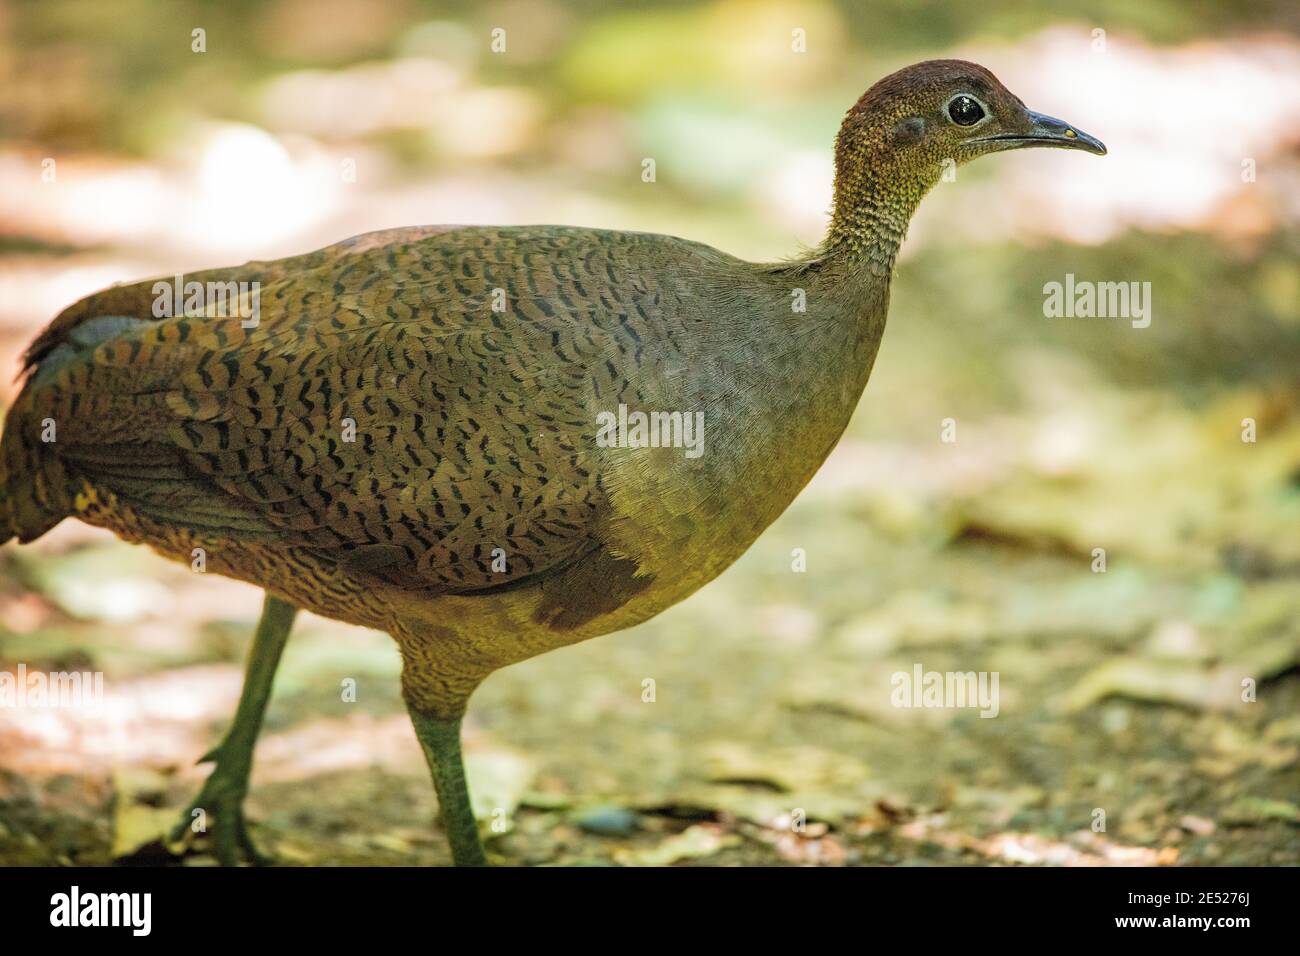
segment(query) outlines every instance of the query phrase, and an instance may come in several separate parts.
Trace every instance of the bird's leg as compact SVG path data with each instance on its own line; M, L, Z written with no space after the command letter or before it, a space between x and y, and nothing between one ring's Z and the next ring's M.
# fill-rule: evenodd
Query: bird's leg
M249 654L243 687L233 723L221 742L197 762L215 762L216 766L170 836L172 843L184 839L187 833L206 833L207 818L212 817L215 853L222 865L235 865L240 849L254 863L262 864L269 861L257 850L248 832L242 805L248 790L254 748L271 693L274 677L297 611L294 606L267 593Z
M462 759L460 736L462 717L443 719L419 711L408 705L410 716L431 772L439 803L443 825L449 839L454 865L459 866L486 866L487 862L472 808Z

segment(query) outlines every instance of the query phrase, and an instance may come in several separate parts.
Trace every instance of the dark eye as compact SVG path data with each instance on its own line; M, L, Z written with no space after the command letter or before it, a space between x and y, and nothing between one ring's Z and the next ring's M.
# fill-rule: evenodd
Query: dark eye
M985 112L978 102L968 95L961 95L954 98L948 105L948 113L953 122L962 126L969 126L974 124L985 116Z

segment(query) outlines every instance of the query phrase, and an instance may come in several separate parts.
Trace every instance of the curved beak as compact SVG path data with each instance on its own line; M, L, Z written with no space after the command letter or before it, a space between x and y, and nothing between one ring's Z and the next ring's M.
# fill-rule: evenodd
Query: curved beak
M996 144L994 148L1007 149L1034 147L1051 147L1083 150L1098 155L1107 155L1107 149L1100 140L1079 130L1060 119L1031 111L1025 111L1029 127L1022 133L1007 133L975 140L970 142Z

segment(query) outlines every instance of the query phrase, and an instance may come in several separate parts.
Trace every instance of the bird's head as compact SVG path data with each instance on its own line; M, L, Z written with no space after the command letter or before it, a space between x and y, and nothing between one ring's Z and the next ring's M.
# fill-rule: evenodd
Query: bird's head
M835 212L842 231L847 230L850 238L873 222L888 229L904 228L920 197L950 169L988 153L1031 147L1077 149L1104 156L1107 148L1098 140L1064 121L1032 111L988 70L976 64L959 60L932 60L908 66L880 80L865 93L846 115L836 142Z

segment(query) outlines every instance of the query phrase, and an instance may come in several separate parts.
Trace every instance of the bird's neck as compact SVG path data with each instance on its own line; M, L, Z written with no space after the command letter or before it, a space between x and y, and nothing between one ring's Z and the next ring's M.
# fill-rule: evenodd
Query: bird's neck
M832 219L821 253L832 267L849 272L864 270L875 276L888 278L911 219L923 197L933 184L928 176L918 175L917 171L900 168L883 157L837 164Z
M786 394L776 413L768 407L768 443L756 453L789 462L799 473L787 476L786 487L797 489L812 476L841 436L866 385L884 333L894 262L914 211L932 184L926 177L895 169L885 162L841 164L837 170L834 211L826 240L812 257L792 263L778 273L778 287L796 287L806 295L806 313L790 315L787 305L762 328L773 338L762 352L773 381L772 390Z

